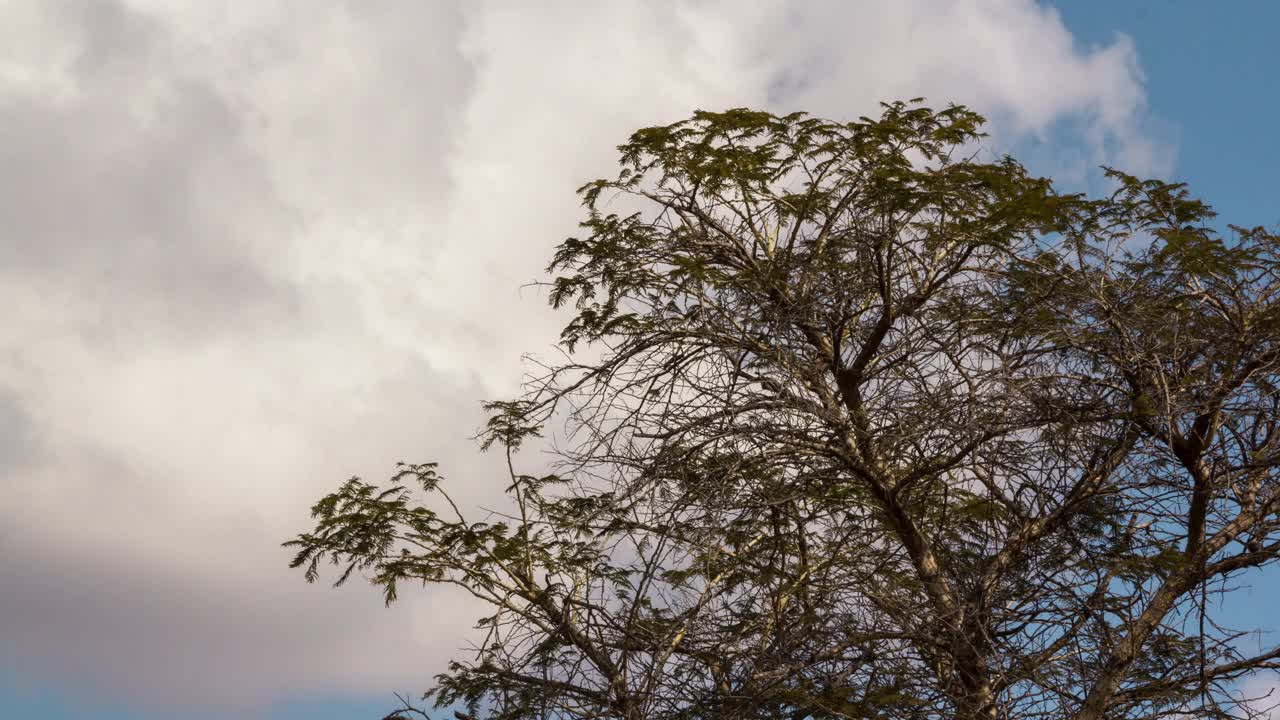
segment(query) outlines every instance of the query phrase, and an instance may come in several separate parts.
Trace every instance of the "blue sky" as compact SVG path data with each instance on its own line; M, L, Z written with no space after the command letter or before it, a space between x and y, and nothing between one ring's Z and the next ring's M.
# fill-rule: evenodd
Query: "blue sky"
M945 93L1035 127L1052 147L1037 149L1035 169L1137 157L1185 182L1233 224L1280 226L1280 142L1276 139L1279 5L1269 2L1070 2L1057 8L1073 46L1042 7L1014 0L950 14L908 1L900 11L832 6L790 14L765 3L652 12L640 4L526 15L479 1L463 12L394 1L365 18L327 0L293 14L284 0L239 15L207 11L216 4L107 0L0 10L0 142L0 192L21 199L0 212L30 226L31 245L0 239L0 259L26 273L0 275L0 294L26 318L0 336L0 469L10 478L0 508L0 643L0 664L0 720L377 719L394 707L391 690L419 687L459 642L470 611L453 596L430 594L387 612L373 595L303 587L274 545L301 527L305 505L343 476L379 473L426 450L462 475L490 470L467 441L479 399L507 393L518 376L518 353L547 344L556 328L532 297L516 294L576 217L571 188L609 166L611 149L633 127L676 119L693 107L761 104L772 98L828 116L864 114L880 99ZM1271 624L1280 578L1273 573L1231 601L1237 624ZM1142 85L1128 70L1119 33L1133 41ZM1079 149L1089 128L1108 138L1102 155ZM493 489L475 480L462 491L478 503ZM993 80L981 69L999 61L1007 71Z
M1058 5L1066 24L1082 43L1106 42L1118 31L1134 39L1144 72L1147 101L1160 127L1177 141L1177 161L1170 178L1188 183L1191 192L1205 200L1219 213L1218 222L1246 226L1280 227L1280 140L1275 131L1280 100L1273 71L1280 66L1280 50L1274 42L1274 30L1280 22L1280 6L1266 2L1220 4L1189 2L1127 3L1075 2ZM1273 568L1252 578L1252 586L1241 589L1229 599L1226 615L1238 626L1280 629L1274 599L1280 596L1280 574Z
M1280 93L1276 92L1275 70L1280 62L1280 50L1273 41L1280 13L1277 4L1258 0L1222 4L1187 1L1155 2L1069 2L1056 5L1066 24L1082 43L1107 43L1119 31L1134 39L1144 74L1147 100L1163 131L1177 142L1177 162L1172 175L1212 204L1226 221L1245 226L1280 224L1280 185L1275 172L1280 163L1280 139L1276 135L1276 118L1280 108Z

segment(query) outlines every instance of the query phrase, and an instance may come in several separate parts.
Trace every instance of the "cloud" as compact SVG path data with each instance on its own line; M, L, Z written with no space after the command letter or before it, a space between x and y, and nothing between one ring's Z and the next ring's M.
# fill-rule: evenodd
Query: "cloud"
M871 6L835 2L805 6L760 26L756 44L769 49L771 66L784 68L775 92L776 100L822 115L838 117L874 113L877 100L922 96L937 104L957 101L988 115L995 145L1007 147L1029 139L1047 140L1056 127L1071 122L1075 135L1058 144L1042 171L1059 175L1062 160L1081 154L1091 167L1102 162L1117 163L1138 174L1169 171L1169 149L1149 138L1141 71L1132 41L1120 34L1110 46L1082 49L1051 7L1013 0L992 2L882 3ZM784 37L806 39L802 42L768 42L784 26Z
M1247 711L1255 713L1258 720L1270 720L1280 716L1280 679L1275 672L1261 671L1248 676L1241 682L1240 693L1244 700Z
M841 117L875 112L877 100L917 96L967 102L992 116L999 148L1031 143L1041 172L1114 161L1143 172L1168 165L1167 148L1149 139L1139 70L1131 43L1081 49L1052 10L1026 2L874 5L699 2L543 3L277 0L234 4L168 0L0 3L0 298L10 311L0 337L0 638L0 666L38 678L102 688L138 702L248 707L307 690L370 692L420 688L462 641L471 610L457 595L431 589L388 612L370 592L310 589L285 569L279 542L306 527L305 506L348 475L385 476L395 461L439 460L465 502L484 502L501 488L497 459L474 455L480 399L512 393L520 376L519 353L549 348L559 326L529 283L579 218L573 187L614 167L614 147L638 126L677 121L696 109L747 105Z

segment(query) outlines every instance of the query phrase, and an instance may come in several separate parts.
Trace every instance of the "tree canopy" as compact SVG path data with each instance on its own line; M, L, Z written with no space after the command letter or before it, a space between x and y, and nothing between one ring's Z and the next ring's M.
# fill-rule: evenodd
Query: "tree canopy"
M1113 191L1100 199L1060 192L1009 157L992 160L981 148L983 118L960 105L936 111L916 100L886 104L880 117L842 122L737 109L637 131L620 149L621 172L583 186L583 232L559 245L550 265L549 301L569 313L559 361L539 363L518 398L492 402L482 445L508 454L510 512L481 514L454 504L434 463L403 465L387 486L352 479L313 506L316 527L289 543L311 581L329 561L382 587L391 603L407 581L458 585L486 606L475 649L459 654L423 699L463 718L743 718L1130 718L1246 716L1264 706L1245 702L1239 680L1280 663L1280 650L1261 647L1221 615L1220 604L1245 574L1280 558L1280 377L1280 237L1261 228L1214 229L1212 211L1182 186L1105 169ZM552 447L553 462L522 472L521 445ZM427 714L408 702L396 717Z

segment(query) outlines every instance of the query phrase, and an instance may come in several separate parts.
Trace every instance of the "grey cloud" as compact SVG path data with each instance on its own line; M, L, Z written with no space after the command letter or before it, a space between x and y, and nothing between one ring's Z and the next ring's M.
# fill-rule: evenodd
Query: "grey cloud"
M176 127L155 132L113 133L110 126L120 120L109 114L81 111L71 116L60 110L32 105L0 107L11 143L0 173L0 215L6 218L0 257L5 275L34 274L52 282L75 281L86 298L114 302L137 300L183 309L182 321L197 313L206 320L214 319L229 296L247 304L282 300L284 290L233 248L239 239L219 227L215 213L235 211L233 207L198 207L199 175L210 161L226 164L238 149L224 128L206 123L223 111L203 89L191 88L179 92L169 119ZM235 167L226 182L261 183L261 178Z
M119 312L154 315L150 320L187 324L220 321L228 297L242 304L285 303L287 290L272 280L246 252L245 222L229 218L256 215L255 232L284 227L285 210L272 202L274 192L261 161L244 142L241 119L214 87L173 70L176 59L159 27L113 2L63 4L57 17L78 41L68 69L78 91L69 99L20 90L0 94L0 117L5 130L0 150L0 217L5 218L0 244L0 274L38 279L45 284L72 284L86 301L114 305Z
M373 589L357 586L321 593L300 583L286 586L264 579L253 571L225 570L216 577L180 566L182 557L167 565L87 547L46 550L8 547L0 564L0 606L5 607L0 629L6 645L0 669L23 680L58 678L70 688L67 694L156 708L177 707L219 715L244 713L266 705L285 691L334 693L378 690L390 701L392 692L420 687L431 667L412 662L403 649L407 645L425 657L456 646L470 618L436 593L386 610ZM414 626L410 614L433 619L416 633L431 639L415 642L405 628ZM386 653L393 652L405 662L389 666ZM246 528L228 525L226 532L246 532ZM163 657L163 665L146 659Z
M413 2L380 3L278 4L247 21L222 16L210 6L168 4L146 9L107 1L39 4L1 10L12 36L0 59L0 302L13 311L0 334L0 389L0 490L0 666L27 676L146 703L246 706L286 692L388 690L397 679L417 687L437 665L410 662L441 650L414 640L436 636L453 648L464 622L455 597L427 615L421 601L387 615L371 593L325 593L287 571L279 542L306 527L305 507L348 474L383 476L396 460L452 459L479 420L476 387L436 372L368 327L365 276L379 273L383 254L403 254L422 238L385 233L448 192L440 159L449 146L448 116L468 77L449 41L458 20L452 8ZM489 467L461 457L453 466L482 476ZM473 500L487 492L482 484L460 493Z
M27 415L20 398L10 391L0 388L0 473L11 471L35 459L38 448L31 421Z
M207 454L172 446L149 453L60 441L53 461L8 474L0 507L0 672L63 685L75 692L146 707L246 713L288 693L382 693L420 688L452 650L460 646L475 615L466 601L448 590L416 593L388 611L377 593L357 582L342 590L305 585L299 572L286 570L289 554L279 543L307 526L306 506L351 473L379 481L394 472L394 461L440 460L449 470L452 491L467 505L489 501L500 477L496 458L462 455L468 433L481 422L475 387L455 387L420 364L411 363L361 391L332 394L343 402L270 410L313 415L272 423L256 420L260 441L287 444L290 426L305 425L308 446L286 459L218 456L231 442L216 430L200 438ZM177 467L156 467L156 457L174 456ZM273 476L270 465L286 466L292 477ZM134 437L139 443L165 443L164 437Z

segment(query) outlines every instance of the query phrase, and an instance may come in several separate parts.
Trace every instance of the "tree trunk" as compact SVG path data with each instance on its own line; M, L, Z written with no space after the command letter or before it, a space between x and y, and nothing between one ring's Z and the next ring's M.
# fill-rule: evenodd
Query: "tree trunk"
M971 605L966 608L967 621L963 623L953 646L953 656L955 664L955 675L952 683L954 688L952 696L955 703L957 720L994 720L998 717L996 698L993 689L987 660L990 652L989 637L981 611Z

